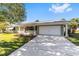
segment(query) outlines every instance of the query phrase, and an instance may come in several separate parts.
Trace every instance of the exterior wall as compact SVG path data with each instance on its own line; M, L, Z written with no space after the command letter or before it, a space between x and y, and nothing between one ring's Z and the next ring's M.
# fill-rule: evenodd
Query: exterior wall
M39 26L39 34L43 34L50 35L62 35L61 30L61 26L56 26L58 25L54 26Z
M63 25L59 25L58 24L54 25L38 25L32 26L31 24L31 27L35 28L33 29L34 33L38 34L36 35L40 34L51 35L64 36L65 31L64 33L65 30L63 29L67 26ZM26 28L25 27L23 28L21 26L20 31L23 31L21 30L25 31L26 30L22 30ZM28 27L30 26L25 26L27 27ZM40 29L41 28L43 29Z

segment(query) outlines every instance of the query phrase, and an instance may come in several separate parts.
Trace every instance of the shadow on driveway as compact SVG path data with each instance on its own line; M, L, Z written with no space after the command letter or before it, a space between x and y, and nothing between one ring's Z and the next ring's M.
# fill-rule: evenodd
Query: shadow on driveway
M38 35L38 36L34 38L34 39L27 43L23 46L15 51L11 54L8 56L78 56L79 54L79 49L72 43L65 38L64 37L56 36L50 36L42 35Z

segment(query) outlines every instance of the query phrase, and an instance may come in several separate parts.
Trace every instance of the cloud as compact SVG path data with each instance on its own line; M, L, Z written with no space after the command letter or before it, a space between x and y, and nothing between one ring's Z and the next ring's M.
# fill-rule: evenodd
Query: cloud
M72 8L69 8L66 10L67 12L72 11Z
M72 8L70 6L72 5L65 3L67 4L61 4L63 5L57 4L52 4L51 8L49 8L49 12L50 11L57 13L62 13L66 11L67 12L72 11Z

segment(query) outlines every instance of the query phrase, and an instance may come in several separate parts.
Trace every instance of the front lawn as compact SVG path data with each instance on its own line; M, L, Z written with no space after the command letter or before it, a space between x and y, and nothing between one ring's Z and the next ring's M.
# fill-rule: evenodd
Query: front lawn
M16 34L9 34L4 33L0 34L0 42L3 41L9 42L14 41L13 38L14 38Z
M68 40L69 40L76 45L79 46L79 38L69 37Z
M6 56L13 52L13 51L17 49L27 42L29 41L30 37L22 36L21 36L14 34L8 34L2 33L4 34L0 34L0 56Z
M67 39L69 40L76 45L79 46L79 33L77 32L78 33L71 34L71 36Z

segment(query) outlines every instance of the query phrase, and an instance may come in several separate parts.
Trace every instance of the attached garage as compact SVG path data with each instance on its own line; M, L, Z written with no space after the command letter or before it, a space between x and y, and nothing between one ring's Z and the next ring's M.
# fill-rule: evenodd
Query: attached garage
M39 34L43 34L50 35L62 35L61 30L62 30L61 26L39 26Z
M32 30L34 35L39 35L40 34L47 35L51 35L64 36L68 37L68 22L66 21L55 21L51 22L34 22L24 23L20 26L23 26L25 31L25 27L31 27L34 29Z

